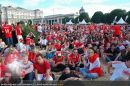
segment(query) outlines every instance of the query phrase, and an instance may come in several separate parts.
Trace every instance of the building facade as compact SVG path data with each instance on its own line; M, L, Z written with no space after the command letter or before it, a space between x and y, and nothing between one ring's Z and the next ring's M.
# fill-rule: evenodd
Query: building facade
M40 24L44 23L48 24L52 24L56 23L63 24L63 20L66 16L68 18L72 18L72 19L77 17L78 15L79 17L79 14L85 13L85 10L82 6L81 9L80 8L79 13L75 14L62 14L52 15L46 16L43 18L38 18L33 20L34 25L36 23L42 23Z
M15 24L17 22L22 21L27 22L30 18L32 20L38 18L42 18L43 16L43 12L38 9L34 10L28 10L20 7L16 7L9 6L5 7L2 7L2 22L5 22L6 21L10 24L14 23Z
M79 15L73 14L59 14L55 15L46 16L43 18L38 18L33 20L33 23L42 23L51 24L51 25L55 23L63 24L63 19L66 17L70 18L74 18L78 16Z
M63 19L66 17L70 18L74 18L78 16L79 15L73 14L57 14L59 15L55 15L45 16L44 19L44 23L51 24L57 23L62 24L63 24Z

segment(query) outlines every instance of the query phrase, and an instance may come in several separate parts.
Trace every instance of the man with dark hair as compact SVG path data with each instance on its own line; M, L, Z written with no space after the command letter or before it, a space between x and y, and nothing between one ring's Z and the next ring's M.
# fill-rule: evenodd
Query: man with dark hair
M109 63L109 61L114 61L118 60L118 59L121 55L120 50L117 46L116 48L116 44L112 43L114 44L111 44L110 48L108 48L105 54L106 55L106 59Z
M19 43L21 38L22 39L23 39L22 34L22 29L19 22L18 22L16 26L16 29L15 30L18 41Z
M43 54L37 54L36 57L36 63L35 61L34 65L35 76L36 80L42 81L40 80L47 80L52 81L53 80L52 76L51 69L49 62L41 55Z

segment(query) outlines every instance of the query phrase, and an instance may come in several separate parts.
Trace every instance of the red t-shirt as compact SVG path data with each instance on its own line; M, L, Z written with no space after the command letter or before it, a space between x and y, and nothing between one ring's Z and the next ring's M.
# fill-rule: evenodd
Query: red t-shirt
M35 41L32 39L28 37L26 37L26 45L30 45L32 44L30 43L35 44Z
M51 35L49 35L45 38L49 41L51 41L52 38Z
M0 78L3 77L4 77L4 73L5 73L7 69L5 65L4 64L0 64Z
M53 60L55 63L56 65L59 61L60 62L62 63L64 60L64 56L62 56L59 58L57 60L56 56L57 57L56 55L53 59Z
M30 61L34 63L35 63L36 58L35 60L36 57L36 53L32 52L29 52L29 59L28 57L29 61Z
M119 25L115 25L114 27L115 33L115 35L121 35L121 29Z
M69 62L71 62L75 63L79 62L80 56L78 53L75 58L74 55L75 54L70 54L68 60L69 58Z
M42 65L40 65L36 62L35 64L34 62L34 68L39 72L37 73L41 74L45 75L48 69L50 69L50 65L48 61L47 60L45 61L44 62Z
M35 41L32 39L30 39L30 42L33 44L35 44Z
M30 45L30 38L28 37L26 37L26 45Z
M5 37L8 38L12 37L12 26L10 25L5 25L2 27L2 31L5 33Z
M54 46L56 49L57 50L61 50L62 46L63 45L55 43Z
M73 45L77 48L83 45L82 43L78 42L74 42Z
M22 30L20 26L18 24L16 27L16 33L17 37L18 35L22 35Z
M60 35L59 37L58 35L57 40L62 41L63 39Z

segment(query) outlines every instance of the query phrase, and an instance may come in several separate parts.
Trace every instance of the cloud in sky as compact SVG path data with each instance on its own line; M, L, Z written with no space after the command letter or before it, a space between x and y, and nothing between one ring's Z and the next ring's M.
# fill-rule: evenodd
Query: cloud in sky
M44 16L48 15L59 14L63 14L74 13L78 12L81 7L83 6L85 9L89 14L91 17L94 13L94 12L98 11L102 11L104 13L112 11L112 10L117 8L122 9L124 9L128 11L130 10L129 8L130 6L129 7L130 3L129 0L119 0L121 1L117 0L0 0L0 2L2 5L6 5L7 7L7 5L18 6L29 9L39 9L43 10Z

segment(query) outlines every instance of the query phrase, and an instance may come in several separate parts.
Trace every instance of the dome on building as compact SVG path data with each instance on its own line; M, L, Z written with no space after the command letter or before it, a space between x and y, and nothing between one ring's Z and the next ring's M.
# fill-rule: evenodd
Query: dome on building
M82 6L80 10L79 9L79 14L85 13L85 10Z

